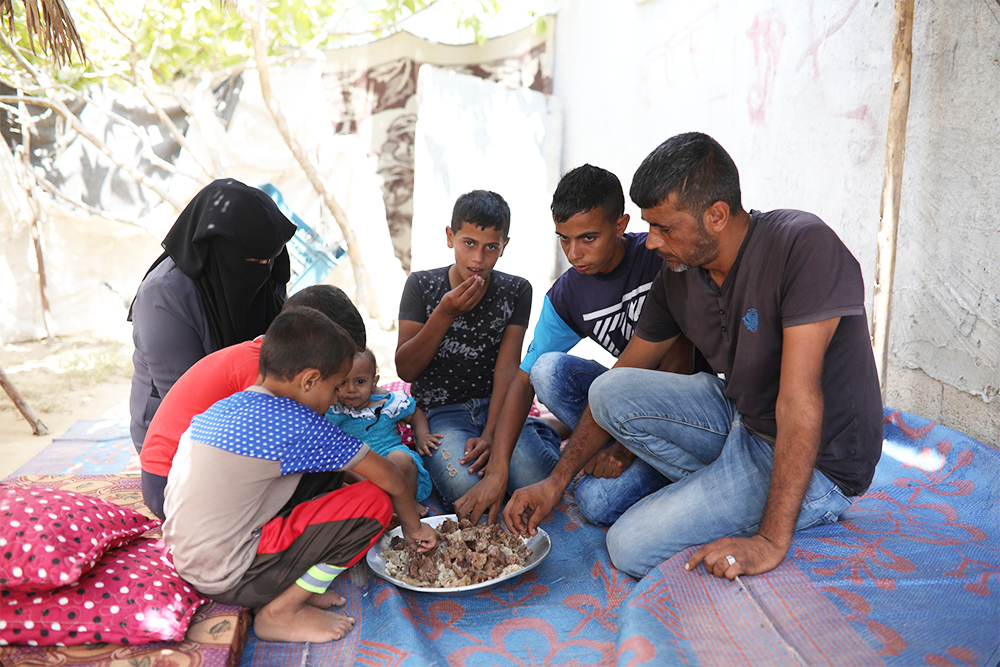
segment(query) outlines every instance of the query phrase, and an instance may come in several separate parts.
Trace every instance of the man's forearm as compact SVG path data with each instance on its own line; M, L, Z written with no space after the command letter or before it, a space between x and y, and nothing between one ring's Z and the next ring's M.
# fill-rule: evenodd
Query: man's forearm
M589 405L584 410L557 463L550 476L565 488L599 450L608 443L611 436L594 421Z
M821 436L823 413L822 393L816 392L812 395L802 396L793 401L784 402L779 398L776 414L778 424L771 479L768 498L758 533L774 544L787 549L791 543L801 505L813 473Z

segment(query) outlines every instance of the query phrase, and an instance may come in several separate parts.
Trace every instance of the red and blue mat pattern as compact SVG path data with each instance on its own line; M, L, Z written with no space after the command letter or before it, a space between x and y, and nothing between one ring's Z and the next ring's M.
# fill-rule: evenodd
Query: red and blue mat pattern
M886 409L883 454L871 489L835 524L799 532L784 563L771 573L730 582L683 569L686 553L668 560L640 581L618 572L610 564L602 530L583 522L569 492L544 528L552 538L552 553L539 567L492 590L467 598L402 591L376 577L360 588L343 577L334 585L348 600L345 610L358 621L346 640L320 645L271 643L248 638L240 663L246 667L281 665L359 665L371 667L578 665L933 665L997 665L1000 661L1000 452L955 431L908 413ZM13 476L39 474L94 474L122 472L130 447L125 426L82 422Z
M687 554L676 555L638 582L612 568L604 542L604 531L581 521L569 493L544 528L552 538L552 553L538 568L495 589L468 598L402 591L375 577L363 588L338 580L337 589L348 598L347 610L358 622L344 641L310 647L248 640L241 664L245 667L281 664L399 666L649 665L997 665L1000 652L1000 453L967 436L908 413L886 409L883 454L871 489L835 524L798 533L784 564L771 573L730 582L683 569Z

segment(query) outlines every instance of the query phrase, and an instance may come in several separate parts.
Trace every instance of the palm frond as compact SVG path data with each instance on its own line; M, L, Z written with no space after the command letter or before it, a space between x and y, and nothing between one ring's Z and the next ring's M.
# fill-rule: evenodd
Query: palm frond
M44 51L52 54L57 65L72 63L72 53L74 48L81 58L86 61L84 46L69 10L64 0L21 0L24 9L25 25L32 51L36 53L35 40L37 39ZM6 22L6 30L13 38L14 32L14 11L13 0L0 0L0 25Z

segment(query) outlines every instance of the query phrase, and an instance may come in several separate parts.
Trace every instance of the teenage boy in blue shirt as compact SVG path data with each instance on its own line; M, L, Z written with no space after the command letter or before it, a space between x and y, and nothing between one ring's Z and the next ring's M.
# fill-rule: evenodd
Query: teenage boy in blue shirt
M590 337L616 358L629 342L648 292L663 263L656 253L645 248L646 233L625 233L629 218L624 212L624 195L619 179L609 171L587 164L566 173L554 192L551 207L557 238L572 268L559 277L546 294L531 344L507 390L502 417L482 481L454 504L459 515L470 514L474 522L486 511L492 523L499 512L514 450L514 435L524 422L535 396L564 424L573 429L588 403L589 385L607 369L599 363L567 354L582 338ZM613 440L590 460L576 484L575 499L582 517L597 525L610 525L637 500L663 487L668 479ZM660 369L690 373L694 349L685 341L675 347Z

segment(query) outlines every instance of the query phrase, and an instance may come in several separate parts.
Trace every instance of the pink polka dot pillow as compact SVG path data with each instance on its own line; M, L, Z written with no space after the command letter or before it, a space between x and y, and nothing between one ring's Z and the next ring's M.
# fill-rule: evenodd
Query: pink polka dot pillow
M23 591L41 591L74 584L108 551L128 543L160 523L133 510L115 505L99 498L68 491L43 487L2 485L0 489L0 587Z
M192 617L200 605L208 601L178 576L163 540L140 539L127 546L110 551L74 585L36 593L2 590L0 596L0 645L16 644L34 646L69 646L87 643L138 644L160 641L177 641L183 639Z

